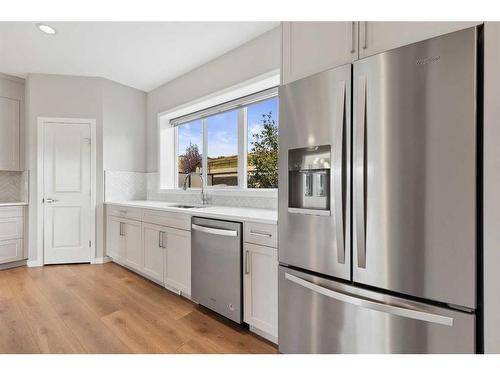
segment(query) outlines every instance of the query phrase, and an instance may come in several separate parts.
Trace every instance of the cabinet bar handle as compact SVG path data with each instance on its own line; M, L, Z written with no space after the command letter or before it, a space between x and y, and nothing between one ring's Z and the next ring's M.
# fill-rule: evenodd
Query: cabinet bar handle
M245 274L249 274L250 273L249 260L249 252L248 249L245 253Z
M272 236L272 234L265 232L250 230L250 234L253 235L265 237L267 237L271 238Z
M367 40L368 34L367 30L368 26L366 21L362 23L364 23L364 36L363 45L362 47L365 51L367 48Z
M351 22L351 47L350 54L355 53L355 27L356 23L355 22Z

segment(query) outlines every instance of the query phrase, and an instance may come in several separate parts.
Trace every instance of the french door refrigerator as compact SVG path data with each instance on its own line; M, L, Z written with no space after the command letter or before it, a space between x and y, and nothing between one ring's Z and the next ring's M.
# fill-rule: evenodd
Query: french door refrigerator
M280 90L279 169L279 348L281 353L472 353L476 352L477 268L477 214L478 146L477 115L478 29L471 28L389 51L282 86Z

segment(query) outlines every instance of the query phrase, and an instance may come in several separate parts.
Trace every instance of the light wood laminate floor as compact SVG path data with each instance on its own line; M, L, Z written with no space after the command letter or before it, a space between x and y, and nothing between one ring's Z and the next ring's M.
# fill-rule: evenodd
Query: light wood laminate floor
M0 353L277 353L276 347L245 329L216 315L113 263L98 265L63 265L32 268L22 267L0 271Z

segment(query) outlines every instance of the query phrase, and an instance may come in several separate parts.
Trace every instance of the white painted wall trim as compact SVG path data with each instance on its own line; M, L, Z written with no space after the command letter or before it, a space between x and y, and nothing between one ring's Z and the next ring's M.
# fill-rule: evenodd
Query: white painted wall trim
M36 195L37 215L36 221L37 225L37 238L36 245L37 261L28 261L28 267L42 266L44 263L44 234L44 217L43 194L43 153L44 125L52 123L77 124L89 124L91 133L91 227L91 237L90 262L94 264L96 257L96 196L97 158L96 145L97 141L96 130L96 119L68 118L42 117L37 117L37 168Z
M162 187L169 186L173 188L177 186L176 175L176 164L174 158L176 152L175 135L175 129L170 124L171 119L186 115L192 113L246 96L280 85L280 70L276 69L269 72L232 86L174 108L158 113L157 119L158 145L157 163L159 170L159 185L160 191L165 191ZM242 143L245 139L239 139L239 147L242 147ZM240 186L236 188L242 191L241 184L242 180L240 180ZM206 134L202 139L206 140ZM206 171L205 165L203 170Z
M102 264L110 262L112 262L112 259L108 256L103 257L95 258L93 262L90 263L94 264Z

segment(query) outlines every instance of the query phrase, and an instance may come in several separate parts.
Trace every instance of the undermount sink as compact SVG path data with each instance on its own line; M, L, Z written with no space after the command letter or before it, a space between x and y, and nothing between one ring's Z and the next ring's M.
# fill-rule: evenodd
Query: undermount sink
M170 206L168 207L179 208L190 209L203 207L201 206L189 205L177 204L175 205Z

